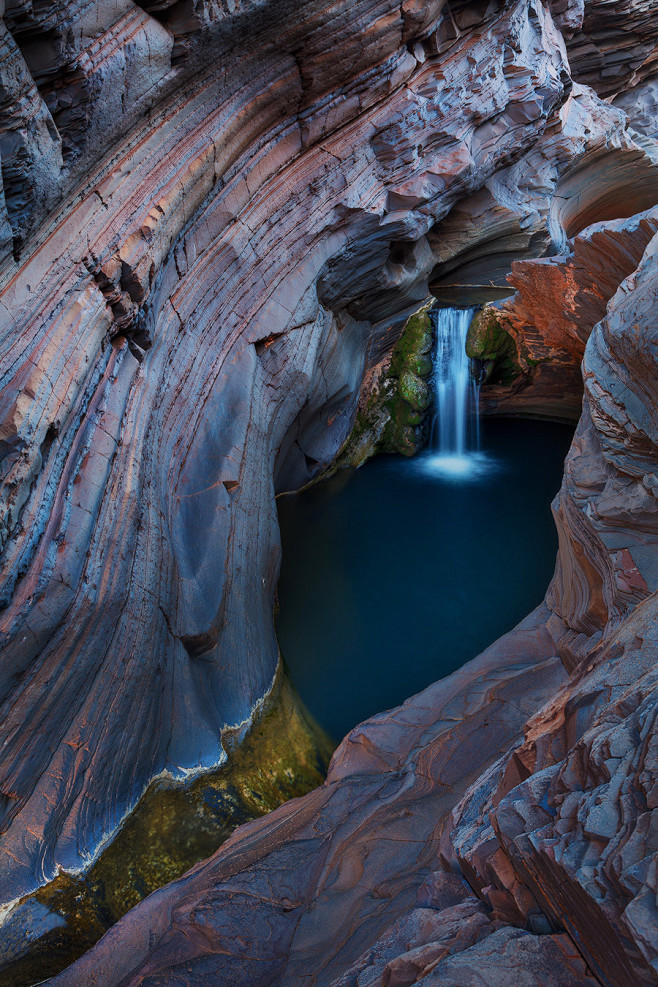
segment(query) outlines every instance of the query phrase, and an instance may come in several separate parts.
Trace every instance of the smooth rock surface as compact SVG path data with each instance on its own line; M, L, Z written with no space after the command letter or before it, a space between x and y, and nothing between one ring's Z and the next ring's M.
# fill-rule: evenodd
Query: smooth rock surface
M658 331L651 312L658 287L658 235L653 236L634 271L621 283L585 348L585 403L554 509L560 537L558 564L545 604L513 632L459 671L401 706L354 729L335 754L325 786L241 830L212 858L138 906L55 984L112 984L199 983L218 976L265 984L487 983L657 983L656 828L657 590L654 571L658 552L655 491Z
M310 976L311 982L330 983L341 976L389 927L395 918L414 909L416 899L436 860L443 819L460 794L490 760L505 750L532 709L555 691L566 675L545 627L546 611L541 609L516 630L463 669L411 699L399 709L373 718L351 732L334 755L325 784L307 797L291 801L257 823L240 828L218 854L175 883L155 893L111 930L98 945L53 983L74 984L152 983L161 977L200 982L205 976L247 983L298 983ZM435 921L425 936L441 930L442 921Z

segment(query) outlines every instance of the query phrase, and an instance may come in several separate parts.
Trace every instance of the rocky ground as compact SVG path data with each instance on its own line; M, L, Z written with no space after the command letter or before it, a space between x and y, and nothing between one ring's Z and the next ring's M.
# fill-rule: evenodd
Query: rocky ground
M228 736L244 733L274 681L279 657L271 616L280 553L274 495L304 485L332 461L351 431L364 376L390 352L406 319L432 293L448 304L499 298L496 317L515 348L515 379L490 388L490 406L505 411L575 417L585 379L583 410L554 510L561 546L555 576L541 609L458 674L353 731L337 751L325 786L240 829L215 855L135 908L58 983L391 983L654 983L656 938L654 697L656 558L656 205L655 83L657 23L648 0L450 2L246 0L229 8L214 1L35 4L6 0L0 56L0 448L1 460L0 897L9 930L37 892L62 874L85 875L151 785L189 780L224 763ZM26 932L26 945L58 920L46 913Z

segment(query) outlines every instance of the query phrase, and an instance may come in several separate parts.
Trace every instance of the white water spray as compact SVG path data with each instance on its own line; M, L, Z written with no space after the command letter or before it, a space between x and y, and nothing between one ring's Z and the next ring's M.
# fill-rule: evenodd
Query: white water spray
M475 309L434 309L431 314L435 330L434 366L435 414L432 426L430 467L434 470L454 477L465 476L479 470L482 458L479 454L479 383L471 372L470 361L466 354L466 337Z

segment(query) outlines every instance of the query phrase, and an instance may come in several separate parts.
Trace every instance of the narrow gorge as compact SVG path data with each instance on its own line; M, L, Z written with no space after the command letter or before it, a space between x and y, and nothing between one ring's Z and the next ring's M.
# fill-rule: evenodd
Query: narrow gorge
M658 323L658 9L647 0L0 0L0 984L69 987L184 985L612 985L658 984ZM291 514L347 483L371 499L374 529L361 582L378 603L377 570L393 573L413 604L427 587L422 552L463 554L434 590L437 600L409 617L390 660L323 687L320 673L343 644L329 644L312 676L340 714L331 723L281 662L298 609L285 567L312 542ZM418 470L447 452L461 464L478 440L454 428L439 389L442 361L470 394L461 404L482 416L483 453L527 432L507 494L482 481L480 501L425 494L445 526L425 546L420 506L407 526L385 491L384 466ZM547 528L558 533L556 566L539 558L539 470L554 456L550 429L574 430ZM508 564L523 529L510 512L517 497L534 511L529 564L541 587L530 614L513 609L528 579ZM487 556L448 539L472 510L501 536ZM458 583L466 587L465 634L447 627L454 607L440 608ZM300 614L320 640L322 619L340 629L344 608ZM457 309L461 344L441 358L447 311ZM304 587L312 578L308 554L293 576ZM488 639L488 613L499 619L501 638ZM308 638L295 661L311 673ZM488 580L506 602L483 598Z

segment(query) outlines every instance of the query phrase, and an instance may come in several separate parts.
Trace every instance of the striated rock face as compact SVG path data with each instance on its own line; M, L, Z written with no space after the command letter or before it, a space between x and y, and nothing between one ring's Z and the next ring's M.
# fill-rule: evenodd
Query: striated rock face
M156 784L149 788L115 838L83 874L62 874L11 910L3 922L1 983L14 985L37 983L66 967L93 945L113 923L151 892L179 876L204 857L212 854L239 824L267 813L286 800L303 794L322 783L335 745L319 731L304 709L284 673L280 673L266 704L255 714L248 733L225 731L222 738L230 758L215 771L205 772L186 784Z
M251 983L403 984L598 983L620 985L657 983L656 830L656 736L658 632L658 530L655 492L658 331L651 313L658 288L658 235L653 236L636 268L619 286L585 348L585 404L554 508L561 540L556 573L543 606L468 666L402 705L355 728L337 751L322 788L237 831L215 856L137 907L55 984L109 984L200 983L219 977Z
M338 4L329 11L312 2L287 19L285 5L247 8L205 21L185 36L188 54L162 82L156 70L147 114L136 97L106 136L121 142L99 159L97 146L81 145L57 184L32 184L62 202L28 242L29 223L8 210L21 266L9 258L4 269L0 361L3 451L2 688L3 867L0 877L0 900L10 902L64 871L84 870L154 778L184 779L223 761L222 730L243 723L270 687L279 660L271 613L280 553L273 494L302 485L331 460L349 431L364 367L382 335L425 297L434 259L426 235L456 202L535 147L549 120L555 134L568 127L574 154L613 145L646 159L619 127L608 132L607 119L623 115L600 104L598 122L579 118L579 97L567 98L569 80L564 45L543 5L519 3L451 9ZM128 60L137 83L145 47L123 44L123 7L93 23L88 7L71 9L64 49L58 41L54 88L73 48L103 44L102 80ZM26 10L6 20L18 40L33 38L37 54L50 29ZM101 112L104 103L79 97L85 113ZM50 90L45 83L40 112L46 115ZM530 174L517 194L526 201ZM159 20L148 29L161 38Z
M658 58L656 54L656 38L657 28L652 0L623 0L613 3L603 0L559 0L554 6L567 38L570 61L574 68L574 79L590 86L601 96L608 97L632 89L655 73Z
M279 660L271 613L280 553L274 495L303 485L331 462L352 428L362 379L391 349L405 321L430 296L461 302L508 293L512 260L550 258L514 271L518 291L506 317L556 368L536 406L558 401L555 380L574 371L595 320L608 313L587 343L586 407L556 510L562 547L547 606L465 672L356 731L341 747L325 787L240 832L219 855L151 898L114 930L111 962L106 939L90 962L107 977L177 977L176 965L198 977L306 977L310 958L326 978L342 978L383 937L382 962L391 926L412 908L420 885L436 868L446 818L468 786L518 739L523 723L595 649L604 649L638 601L647 609L654 588L655 395L647 376L655 343L649 311L658 173L650 127L634 132L623 109L601 99L649 91L657 25L643 3L347 1L145 2L31 4L8 0L0 28L0 457L0 642L0 905L9 907L59 876L85 874L152 784L187 781L224 763L228 737L242 736L273 683ZM475 864L462 866L473 887L438 909L460 908L470 924L459 960L435 948L436 978L479 967L482 936L491 938L502 978L517 953L537 975L559 962L585 983L595 960L578 943L593 893L587 875L582 913L558 922L518 867L517 879L537 903L512 911L506 884L499 915L484 892ZM634 974L647 975L646 919L622 920L615 904L603 910ZM432 943L433 917L419 915L393 941L409 951ZM631 75L610 56L623 18L635 26L621 47L634 55ZM652 876L639 863L631 900L645 903ZM80 984L97 975L84 960L67 982ZM544 269L552 286L545 304L533 286ZM556 313L554 293L566 285L571 301ZM538 926L510 931L510 914Z
M654 208L625 220L594 224L575 237L569 255L548 257L539 261L514 261L507 281L517 291L509 300L487 308L474 325L469 338L469 356L490 363L489 374L494 383L483 390L482 410L486 413L535 415L577 421L580 415L582 399L581 363L587 340L593 328L605 313L607 304L623 280L635 270L647 245L658 229L658 211ZM504 382L504 386L495 386L495 381ZM478 330L480 322L486 331Z
M487 761L506 749L531 710L554 692L566 676L545 626L546 612L543 608L476 661L407 702L397 711L381 714L351 732L336 752L325 784L305 798L288 802L263 820L240 828L216 856L148 899L121 922L58 982L83 985L99 979L105 983L147 983L179 976L198 983L204 975L244 983L299 983L311 974L318 983L331 983L355 964L362 969L370 963L360 955L383 936L394 936L389 927L398 916L405 916L405 929L395 931L394 942L427 942L442 933L442 916L434 911L444 903L442 887L430 879L416 910L417 891L434 869L439 847L440 821ZM495 930L463 882L455 881L458 890L446 901L447 906L468 897L473 929L462 937L465 946Z
M656 849L655 832L656 600L652 599L639 606L607 646L565 684L551 703L526 725L526 741L491 771L455 810L450 840L455 858L472 886L492 904L493 912L516 924L536 923L545 916L553 928L564 928L600 981L613 984L656 983L656 907L653 873Z

